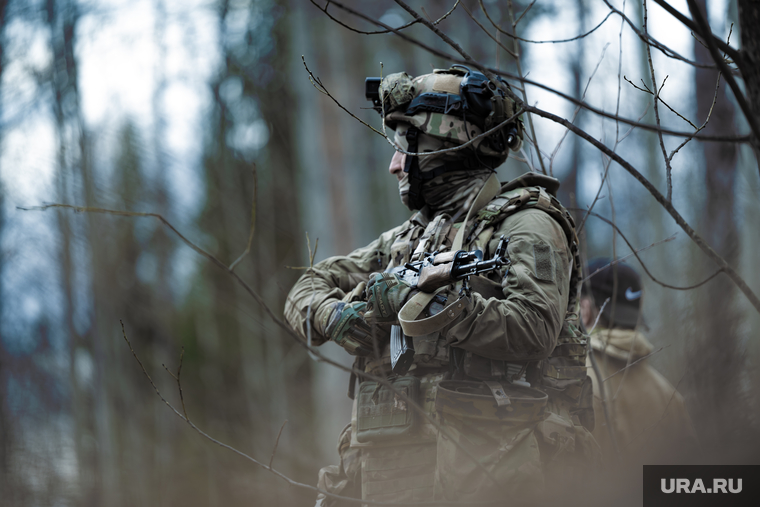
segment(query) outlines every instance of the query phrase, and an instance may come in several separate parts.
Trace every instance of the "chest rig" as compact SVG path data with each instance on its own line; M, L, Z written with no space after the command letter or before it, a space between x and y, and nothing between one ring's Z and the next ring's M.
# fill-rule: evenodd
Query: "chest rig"
M525 381L544 390L588 428L593 428L593 398L592 385L585 366L588 345L578 326L578 291L581 269L578 243L574 221L555 196L559 183L556 179L528 172L502 186L498 195L479 211L468 226L462 248L469 250L480 248L488 258L498 238L493 238L494 232L507 217L525 209L538 209L548 214L562 228L571 254L570 292L565 318L555 348L548 358L526 364L515 364L490 359L456 349L448 350L438 332L415 338L416 363L419 368L442 368L448 364L450 371L462 367L468 376L484 380L505 376L516 382ZM425 252L445 251L451 248L454 236L462 224L452 224L449 215L441 214L429 221L419 214L410 221L410 227L398 235L391 248L390 268L419 260ZM470 283L472 290L486 297L504 298L500 283L506 272L506 268L482 276L472 276ZM439 311L444 305L434 301L431 305L431 311Z

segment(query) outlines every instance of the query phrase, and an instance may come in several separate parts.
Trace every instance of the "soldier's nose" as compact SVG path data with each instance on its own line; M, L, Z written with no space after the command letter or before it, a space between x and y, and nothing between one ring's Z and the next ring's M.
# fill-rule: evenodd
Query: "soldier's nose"
M400 180L403 178L403 171L405 164L406 158L406 154L396 151L394 154L389 167L389 172L395 176Z

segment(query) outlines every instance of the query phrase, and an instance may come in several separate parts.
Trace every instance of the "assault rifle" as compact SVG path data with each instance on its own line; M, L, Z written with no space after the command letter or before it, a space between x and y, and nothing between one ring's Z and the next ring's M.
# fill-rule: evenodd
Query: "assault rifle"
M478 250L425 254L423 260L393 268L389 272L397 275L415 289L425 292L430 293L457 280L464 280L462 291L468 293L470 289L467 283L469 276L491 271L510 264L507 254L507 248L509 240L502 235L492 258L484 261L482 251ZM405 335L399 324L391 326L390 343L391 364L393 373L402 375L407 372L412 363L415 352L412 337ZM443 308L442 301L433 300L427 310L432 314L439 313Z

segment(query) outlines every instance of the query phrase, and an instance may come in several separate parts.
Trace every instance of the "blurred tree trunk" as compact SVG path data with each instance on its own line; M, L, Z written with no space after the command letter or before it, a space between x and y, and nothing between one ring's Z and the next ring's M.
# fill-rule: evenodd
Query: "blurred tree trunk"
M164 106L165 94L169 84L167 76L167 9L165 0L155 0L154 43L157 49L155 71L156 75L152 99L153 117L152 147L155 161L155 166L149 192L152 209L172 222L171 208L168 184L169 158L165 144L167 137L167 120ZM171 290L171 260L173 252L172 241L164 227L154 227L147 251L141 254L151 256L155 261L155 275L150 292L151 298L155 303L150 314L149 321L157 338L151 345L150 353L154 364L159 365L169 357L174 357L176 347L170 347L171 340L170 333L174 312ZM176 421L168 420L164 405L158 403L153 403L153 417L155 432L153 455L154 469L150 483L155 486L154 494L158 503L171 495L164 486L170 474L173 457L172 452L174 440L169 429Z
M12 429L12 419L6 406L6 392L8 381L6 374L6 366L8 359L2 330L0 330L0 498L13 502L11 455ZM5 33L8 0L0 0L0 117L3 116L2 104L3 94L2 79L5 68L5 52L6 44ZM0 319L3 318L4 287L3 286L5 260L5 251L0 247ZM2 245L3 231L5 223L5 195L3 185L0 181L0 245ZM3 136L4 132L0 127L0 147L2 147Z
M741 34L741 52L743 61L740 68L747 92L748 98L752 112L755 118L760 118L760 29L760 3L752 0L738 0L739 21ZM756 139L752 146L755 150L756 162L760 163L760 140Z
M737 430L748 427L742 399L745 395L742 383L745 367L739 336L740 318L736 303L736 289L727 277L720 276L699 292L698 304L701 309L696 312L702 322L695 323L698 334L690 350L690 366L689 377L700 397L695 402L697 413L695 419L709 451L737 442ZM738 264L739 240L736 224L734 189L736 181L737 146L727 143L703 143L706 194L700 217L700 232L708 243L733 267ZM735 108L727 92L725 81L721 80L713 113L705 133L718 133L731 131L735 122ZM695 73L697 116L700 120L706 118L716 92L717 71L696 68ZM697 61L712 63L709 51L695 39L694 50ZM714 269L713 263L703 261L704 273ZM699 8L705 13L706 0L698 0Z
M80 505L95 507L102 504L99 489L99 468L97 451L91 443L95 436L94 422L91 417L92 398L87 386L82 385L78 369L82 361L93 360L90 337L78 331L74 318L75 314L83 311L75 302L77 261L75 251L77 239L74 226L77 221L65 210L57 214L61 233L60 252L60 271L64 297L64 313L66 317L66 332L69 343L69 357L71 408L77 457ZM78 119L78 97L76 67L74 52L76 20L75 6L67 0L46 0L46 12L53 58L51 65L51 83L53 90L53 108L57 139L56 176L58 202L77 202L76 168L81 129Z
M14 493L12 455L13 434L15 430L12 426L13 420L6 402L6 393L10 377L6 371L10 358L7 351L2 330L0 330L0 497L9 502L15 502ZM0 319L3 314L4 287L3 283L5 259L5 252L0 248ZM2 239L5 222L4 208L5 204L5 197L2 183L0 183L0 240ZM2 51L2 29L4 25L5 2L3 2L0 14L0 36L0 51ZM0 55L0 78L2 78L2 55ZM0 145L2 141L2 131L0 131Z
M569 168L562 182L559 192L560 201L567 207L577 207L577 194L579 167L581 163L581 148L583 141L577 136L569 134L564 143L569 143L571 151L568 164ZM569 65L573 84L573 97L580 100L582 96L585 85L583 78L585 51L583 42L579 42L577 50L570 61ZM575 0L575 7L578 18L579 33L585 33L587 8L585 0ZM581 112L574 123L580 126L583 116ZM583 216L576 212L570 212L577 219Z

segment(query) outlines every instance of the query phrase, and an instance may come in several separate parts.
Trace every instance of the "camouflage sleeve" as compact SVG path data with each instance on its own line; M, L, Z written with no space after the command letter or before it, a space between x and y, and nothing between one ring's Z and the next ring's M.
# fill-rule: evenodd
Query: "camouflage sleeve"
M365 247L356 250L346 256L336 256L328 258L316 264L301 276L289 293L285 303L284 315L288 323L303 337L307 337L307 313L310 305L312 309L310 317L312 325L312 343L319 346L327 340L314 324L318 308L341 300L360 283L367 281L371 273L382 271L389 261L391 247L398 233L402 231L407 224L402 225L385 233Z
M509 238L508 250L511 266L502 283L503 299L492 297L487 299L477 293L472 293L472 309L458 322L444 332L448 343L481 356L499 360L537 360L547 357L554 348L564 320L568 303L571 255L562 229L547 213L535 209L528 209L507 217L495 232L490 246L492 251L501 234Z

